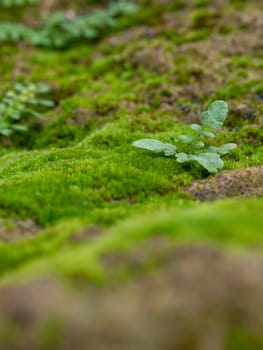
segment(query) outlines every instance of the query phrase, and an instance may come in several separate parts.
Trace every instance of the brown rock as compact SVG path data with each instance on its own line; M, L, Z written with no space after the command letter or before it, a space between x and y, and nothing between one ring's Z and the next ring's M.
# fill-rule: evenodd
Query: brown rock
M55 335L56 345L55 349L97 350L101 349L116 350L131 349L144 350L180 349L224 350L229 335L235 328L244 330L246 335L261 337L263 328L263 305L262 301L263 285L262 279L263 269L262 255L255 252L236 252L224 251L216 246L202 245L188 245L177 247L171 245L161 244L150 245L160 255L165 257L164 263L145 273L141 269L141 274L128 282L105 286L87 286L76 289L70 288L55 279L45 278L41 280L0 288L0 342L4 350L34 350L43 349L41 334ZM144 251L133 252L132 265L135 261L146 264L147 260L137 257ZM16 331L15 336L8 337L8 328L11 324Z
M248 168L229 171L225 171L219 174L212 178L205 180L195 181L191 186L186 189L186 192L192 195L196 199L203 201L208 200L212 200L229 197L240 196L244 197L251 196L263 196L263 165Z

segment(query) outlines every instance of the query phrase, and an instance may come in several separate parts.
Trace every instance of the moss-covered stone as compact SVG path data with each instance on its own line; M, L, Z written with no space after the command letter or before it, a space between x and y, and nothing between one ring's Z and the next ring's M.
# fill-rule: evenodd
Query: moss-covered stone
M21 226L25 222L33 223L35 235L22 231L24 239L0 243L0 345L6 350L27 349L63 349L70 344L80 350L110 348L110 343L116 349L182 349L253 350L262 348L262 208L263 116L262 83L262 1L176 1L137 1L141 9L134 15L121 19L115 31L110 31L98 42L80 44L63 51L43 50L24 43L0 45L1 96L17 81L44 82L52 88L49 97L56 103L55 108L44 113L41 121L29 121L29 132L0 139L0 239L6 240L9 230L20 237ZM200 114L214 99L224 99L229 103L230 111L225 127L218 132L212 143L217 146L226 142L237 142L238 148L224 158L226 171L213 177L195 164L180 165L172 158L166 158L134 149L131 142L141 138L156 138L168 143L170 137L188 133L190 123L200 123ZM0 18L22 21L34 27L41 6L45 16L55 9L73 8L78 14L98 6L98 2L81 3L46 1L33 8L13 12L1 11ZM196 201L222 198L228 196L239 198L203 203ZM248 197L258 195L258 199L240 198L244 194ZM91 309L93 317L86 311Z

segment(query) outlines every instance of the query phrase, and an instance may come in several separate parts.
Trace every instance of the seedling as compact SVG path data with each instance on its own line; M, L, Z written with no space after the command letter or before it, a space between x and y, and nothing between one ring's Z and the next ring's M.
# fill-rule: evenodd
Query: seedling
M0 6L8 7L23 6L30 4L33 4L39 1L37 0L0 0Z
M164 143L158 140L152 139L144 139L138 140L133 143L133 146L144 149L169 157L175 157L177 162L182 163L190 162L194 161L197 162L210 173L216 173L223 168L224 163L221 157L237 147L236 143L227 143L219 147L209 145L208 140L215 137L214 130L222 127L227 116L228 112L228 104L224 101L214 101L209 107L208 110L203 112L201 116L202 125L194 124L190 125L191 131L191 135L181 135L177 138L173 137L169 139L174 143Z
M40 107L53 107L55 102L40 98L39 95L45 93L49 92L49 87L43 84L31 84L33 83L26 84L16 83L13 87L13 89L8 91L0 102L0 136L9 136L15 131L25 131L28 129L26 121L30 117L35 117L40 119L42 116L37 109Z
M136 12L138 7L132 2L128 2L125 0L119 0L111 3L108 8L95 10L87 15L70 17L67 13L59 12L51 13L45 21L39 24L37 28L32 28L13 22L0 22L0 42L12 42L23 41L31 43L32 45L49 48L64 49L79 42L92 42L105 34L109 30L111 30L118 25L118 18L128 16ZM12 6L26 3L35 2L38 0L0 0L0 5Z

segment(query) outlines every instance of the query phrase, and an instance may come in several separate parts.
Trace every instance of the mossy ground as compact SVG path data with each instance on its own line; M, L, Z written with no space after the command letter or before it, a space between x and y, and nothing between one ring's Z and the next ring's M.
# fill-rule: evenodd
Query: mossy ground
M2 285L15 286L21 282L49 275L65 277L65 281L82 288L91 284L104 291L111 288L123 288L140 276L150 276L167 264L181 245L212 245L226 254L256 250L261 257L263 225L263 198L223 199L215 203L199 203L184 192L194 181L208 178L209 174L194 164L183 166L173 160L138 151L130 145L135 139L155 137L165 141L171 136L185 133L190 123L199 121L200 112L214 99L223 99L230 103L230 113L226 126L214 141L216 145L225 142L237 142L238 148L224 158L226 171L261 165L263 161L263 100L262 1L214 1L212 5L206 1L141 1L139 12L120 21L118 29L92 45L84 43L63 51L37 49L24 43L0 45L1 93L9 88L12 83L24 80L47 83L53 88L50 96L57 104L54 109L44 114L43 120L31 124L29 132L0 140L0 217L4 220L33 220L39 228L39 234L35 237L11 243L0 243L0 273ZM260 323L253 329L249 322L231 322L226 336L216 336L215 345L193 337L191 345L177 343L166 348L191 349L263 349ZM11 344L12 332L19 333L16 325L0 332L7 339L5 349L30 349L28 345ZM162 250L162 243L152 250L143 247L155 237L167 237L172 251ZM52 332L53 326L39 346L32 338L32 349L50 348L47 338L55 344L58 340ZM144 345L146 333L137 339L136 349L155 349L152 344ZM112 349L119 349L117 335ZM66 302L79 297L75 295L66 298ZM102 348L92 343L91 349ZM163 290L159 298L166 298ZM120 349L128 349L132 342ZM31 21L30 13L24 20ZM71 324L73 334L78 334ZM87 349L83 344L78 349ZM58 314L64 314L59 307Z

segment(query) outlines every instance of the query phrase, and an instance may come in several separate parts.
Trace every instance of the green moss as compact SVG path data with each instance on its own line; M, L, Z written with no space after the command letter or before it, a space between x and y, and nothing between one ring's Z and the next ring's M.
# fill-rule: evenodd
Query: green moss
M0 329L0 337L2 346L6 347L4 348L15 346L16 340L20 335L21 337L21 330L13 320L5 320L5 322L1 322Z
M207 0L195 0L194 3L195 6L198 7L205 7L209 5L209 1Z
M14 80L26 79L47 82L53 89L51 97L59 104L55 110L46 114L43 122L31 125L30 134L17 136L11 142L11 151L1 148L0 171L1 182L0 213L6 217L30 217L45 225L55 224L59 220L77 217L109 225L143 207L151 200L165 202L171 194L177 202L183 188L195 179L207 176L195 166L181 166L172 160L133 150L130 143L139 137L155 137L167 141L171 135L175 136L187 131L188 115L199 115L204 105L215 99L242 101L243 97L256 111L254 122L260 124L262 107L250 97L251 93L261 94L261 81L253 77L262 71L260 54L249 52L245 55L235 56L216 52L215 60L219 66L207 65L198 43L194 62L188 52L181 52L181 45L187 47L189 42L210 40L219 19L227 14L227 5L220 13L205 7L206 2L198 1L193 5L200 8L193 11L182 2L166 6L159 6L145 3L137 15L123 19L118 26L123 30L129 26L144 23L158 28L158 36L135 29L128 42L125 38L126 32L115 38L116 44L106 39L94 46L81 45L64 52L55 52L31 48L26 50L7 46L1 46L0 70L3 82L3 92L9 85L10 71L14 72ZM238 120L231 114L233 121L229 129L236 128L232 133L224 132L216 137L215 143L236 141L240 147L225 158L226 168L238 168L262 162L261 129L251 130L249 120ZM177 27L172 30L165 26L161 15L169 12L176 16L191 16L190 22L180 31ZM171 69L160 72L149 65L149 59L156 60L155 48L171 55ZM145 63L132 61L146 46L150 49ZM208 92L202 89L209 76L213 76L215 81ZM16 153L16 149L25 148L33 151ZM185 89L193 86L194 92L186 93ZM233 21L231 29L237 25Z
M204 9L200 10L195 10L191 15L192 24L193 28L209 28L214 27L219 17L220 18L221 17L219 12L207 9Z
M83 225L75 220L74 220L69 223L57 225L42 232L35 238L25 241L14 243L10 245L4 243L0 243L0 275L2 275L8 271L16 268L17 267L30 260L38 258L44 255L47 256L52 255L57 249L61 249L66 243L70 234L75 233L77 229Z
M248 55L240 55L242 56L237 56L233 57L229 60L229 64L233 67L248 68L250 68L255 67L256 63L255 62L255 57Z
M227 100L232 99L242 99L242 96L250 93L251 89L255 89L257 85L261 83L260 79L255 79L244 82L245 81L239 82L238 83L238 79L234 78L229 81L229 82L228 86L222 86L213 96L214 99L219 98Z
M253 335L253 332L250 333L248 330L238 329L233 329L228 338L227 345L227 350L251 350L255 349L262 350L263 348L263 342L261 338L257 336Z
M104 134L95 148L84 147L65 151L53 150L49 152L40 152L30 155L30 159L22 160L20 157L19 164L16 168L5 166L2 170L2 177L6 178L2 181L2 185L5 189L0 195L1 200L0 211L2 215L9 216L30 217L43 224L53 223L60 218L89 216L93 208L100 208L122 206L128 206L132 203L142 202L151 196L162 195L176 190L177 186L171 179L176 173L176 165L174 161L143 154L137 154L128 143L118 148L116 142L120 144L124 141L120 140L115 131L115 135L116 141L106 139L102 145ZM99 150L102 146L109 149L107 151ZM179 177L181 172L179 167Z
M198 28L194 30L188 30L180 36L174 37L174 43L178 45L181 45L188 42L195 42L205 40L209 38L212 32L210 28Z
M230 3L235 7L239 9L244 9L246 6L248 2L247 0L230 0Z
M65 329L64 331L65 326L63 324L62 320L56 319L57 318L47 319L44 323L42 323L40 328L38 332L39 332L38 338L39 344L40 349L47 350L56 350L60 348L61 348L63 341L62 342L64 335Z
M102 280L107 281L108 271L107 266L102 262L105 254L116 254L120 251L124 255L153 237L160 236L168 237L173 243L178 245L187 243L206 244L211 242L233 249L244 249L262 246L262 213L263 203L262 199L233 199L210 204L197 204L187 209L178 202L176 207L172 208L160 203L155 211L153 206L146 208L143 213L138 214L112 227L105 235L103 239L96 240L88 245L69 247L48 258L41 259L21 270L22 276L26 274L38 274L42 271L50 271L67 276L87 278L95 281ZM151 267L151 263L144 260L141 269ZM111 274L110 278L124 277L116 269L116 276ZM126 267L124 261L122 267ZM129 265L129 260L125 263Z
M158 237L164 237L171 246L188 243L197 245L210 244L232 251L255 248L261 253L263 220L262 216L263 200L238 198L212 203L200 203L192 200L182 191L195 180L204 178L209 175L195 164L179 165L177 161L134 149L130 143L139 138L155 138L168 142L170 137L188 133L190 124L197 121L201 111L214 99L225 99L231 107L227 125L212 141L216 145L235 141L239 147L224 158L225 169L236 169L263 164L262 98L262 56L257 43L239 41L239 35L256 36L258 32L245 23L240 34L240 12L232 12L244 8L245 19L253 19L262 9L259 1L232 1L219 4L219 10L212 8L206 0L164 2L140 1L141 11L119 21L117 34L109 31L103 40L89 45L81 44L63 52L56 52L22 46L0 45L1 96L16 81L46 82L52 89L50 96L56 103L56 109L44 114L43 121L31 124L29 134L17 134L11 139L0 139L0 217L5 218L5 230L9 227L12 218L29 218L44 226L40 233L33 238L8 244L0 243L0 281L7 284L45 275L60 275L71 281L76 278L93 283L126 282L142 272L151 272L166 262L169 256L160 261L156 256L144 254L144 248ZM261 340L245 329L233 329L229 335L226 348L230 350L263 349ZM39 347L56 349L63 336L63 326L57 319L49 319L39 330ZM6 324L0 331L0 337L6 347L21 336L13 324ZM74 239L80 231L89 229L97 224L102 232L99 236ZM248 105L254 116L240 116L238 104ZM121 257L121 266L110 266L107 256ZM142 259L135 263L129 258L138 249L143 252ZM22 14L1 12L0 18L21 18Z

